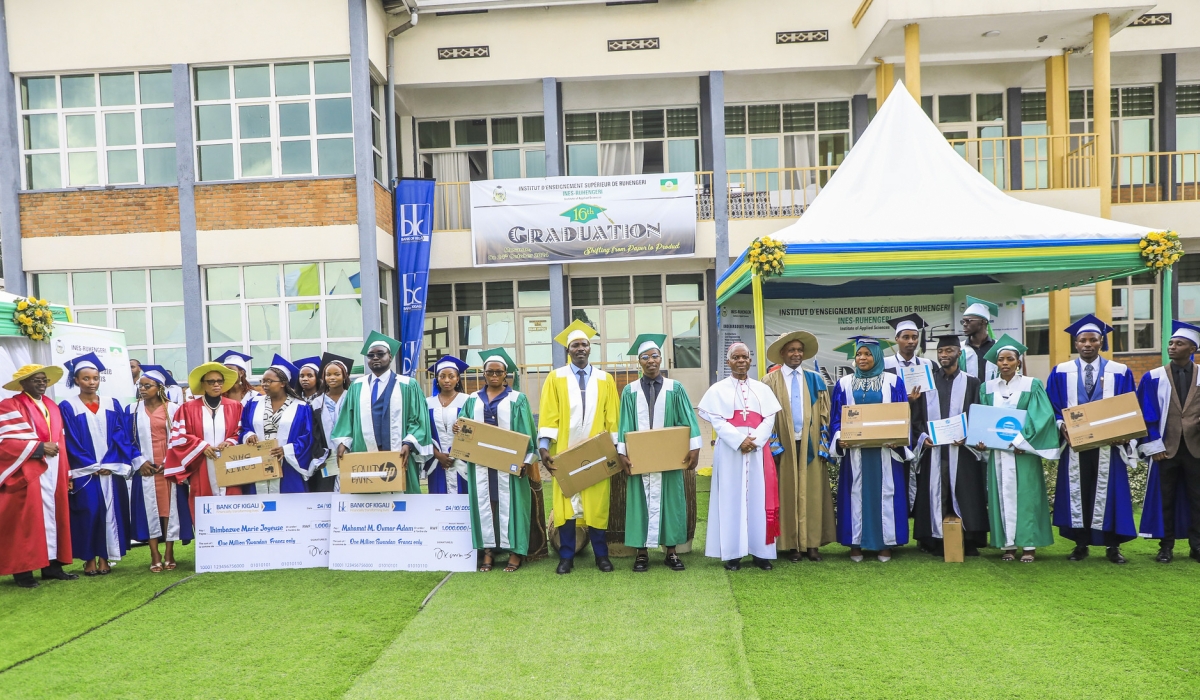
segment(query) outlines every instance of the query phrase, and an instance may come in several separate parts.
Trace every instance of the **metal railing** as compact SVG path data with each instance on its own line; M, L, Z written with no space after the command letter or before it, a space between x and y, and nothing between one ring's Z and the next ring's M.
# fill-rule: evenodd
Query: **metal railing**
M548 374L553 371L554 365L548 364L526 364L518 365L517 372L520 382L520 390L528 396L535 414L537 411L537 403L540 399L541 388ZM629 383L638 379L640 369L637 361L603 361L591 362L592 366L602 369L613 376L619 390ZM464 392L471 393L477 392L485 386L485 381L481 371L473 368L466 371L462 376ZM419 372L417 378L419 384L426 395L430 395L435 378L427 372Z
M1112 203L1148 203L1172 201L1200 201L1200 151L1158 152L1114 154L1112 158Z
M1071 134L948 139L949 144L978 171L1002 190L1074 189L1093 186L1097 179L1097 158L1094 134ZM1014 162L1020 163L1019 169L1011 167Z

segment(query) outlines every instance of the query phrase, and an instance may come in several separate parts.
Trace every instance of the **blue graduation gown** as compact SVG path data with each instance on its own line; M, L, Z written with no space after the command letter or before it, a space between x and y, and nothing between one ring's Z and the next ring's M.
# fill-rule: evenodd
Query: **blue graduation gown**
M1053 523L1065 538L1098 546L1118 544L1135 538L1138 532L1134 525L1127 462L1134 459L1136 445L1126 453L1116 446L1076 452L1064 441L1060 454L1053 511ZM1132 373L1126 365L1100 357L1098 375L1091 395L1086 392L1083 380L1083 363L1078 359L1056 365L1047 382L1047 394L1051 401L1058 424L1062 425L1062 411L1070 407L1136 391Z
M73 557L87 561L99 556L110 561L118 561L127 552L129 537L129 495L125 481L135 460L140 463L140 453L130 439L125 412L116 399L99 397L100 409L94 415L77 396L60 402L72 482L69 498ZM110 475L97 474L100 469L112 471Z
M280 488L281 493L306 493L306 481L312 472L312 412L306 401L293 399L292 405L285 409L278 425L279 433L275 436L285 453ZM260 441L267 439L263 431L266 402L270 400L266 395L253 397L243 408L239 441L244 443L247 436L253 432ZM243 494L255 495L256 491L254 483L243 486Z
M189 543L193 538L193 526L189 504L188 482L175 483L173 479L168 479L169 489L174 495L169 513L159 513L155 485L156 476L145 476L135 473L130 476L130 538L140 542L147 542L150 538ZM136 473L146 461L152 461L153 449L151 427L140 400L125 407L130 437L141 455L131 466ZM170 402L166 402L168 439L171 423L180 405ZM163 533L160 517L167 518L167 532Z
M907 404L908 398L903 379L885 371L882 376L882 391L854 391L852 374L844 377L833 387L830 420L831 450L841 462L838 481L836 530L839 544L875 551L906 544L909 540L908 513L908 498L905 486L906 466L892 450L881 448L847 448L844 455L837 451L842 407L846 405L890 402ZM902 450L902 459L911 458L907 444Z
M1148 459L1165 451L1163 439L1170 402L1173 389L1169 367L1157 367L1144 374L1137 388L1139 402L1148 433L1139 446L1142 456ZM1158 461L1150 460L1150 464L1141 519L1138 530L1140 537L1152 539L1163 539L1165 535L1160 467ZM1177 488L1174 509L1174 535L1182 538L1188 532L1192 517L1187 497L1186 476L1182 468L1178 474L1179 484Z

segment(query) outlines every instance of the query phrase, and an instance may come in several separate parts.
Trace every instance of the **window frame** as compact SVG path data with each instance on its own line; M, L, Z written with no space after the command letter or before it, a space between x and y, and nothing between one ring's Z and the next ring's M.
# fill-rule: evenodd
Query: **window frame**
M544 134L545 130L543 123L543 141L526 141L525 119L531 117L544 117L541 113L518 112L517 113L478 115L460 115L431 118L422 118L415 120L413 127L413 137L416 147L419 176L434 178L432 154L462 152L460 153L484 152L487 170L485 179L512 179L495 177L494 152L516 150L520 152L520 178L533 177L541 177L545 175L530 175L527 169L528 152L542 153L544 160L545 146ZM481 120L485 120L488 137L486 144L458 144L455 123L459 121ZM420 147L419 137L422 124L446 122L449 129L450 145L443 147ZM494 120L513 118L517 119L518 135L518 142L514 144L496 144L493 129ZM439 179L438 182L459 182Z
M567 174L571 174L571 158L570 154L572 146L594 146L597 164L597 176L609 176L602 172L599 150L601 144L630 144L630 174L638 174L633 172L633 144L652 142L663 144L663 174L675 172L698 172L701 167L700 143L701 122L699 105L677 104L673 105L619 108L610 110L574 110L564 114L564 157ZM565 137L565 120L567 115L587 115L592 114L597 124L596 138L568 141ZM629 116L629 137L620 139L602 139L599 126L599 116L603 113L620 113L625 111ZM633 129L633 116L635 112L647 112L658 111L663 114L663 135L659 137L635 137ZM697 129L696 136L669 136L668 126L669 119L666 113L670 110L695 110ZM672 142L693 142L695 170L681 169L672 165L670 161L670 146ZM579 174L585 177L590 174Z

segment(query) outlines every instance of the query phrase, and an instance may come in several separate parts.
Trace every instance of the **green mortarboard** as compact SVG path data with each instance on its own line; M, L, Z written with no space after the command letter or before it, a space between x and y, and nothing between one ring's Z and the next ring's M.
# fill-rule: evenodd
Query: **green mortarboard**
M1028 349L1027 347L1007 334L1003 334L1000 339L996 340L994 345L984 357L985 361L996 364L999 351L1006 349L1014 349L1023 357Z
M504 348L494 348L480 351L480 370L485 369L486 365L489 360L498 360L504 363L507 372L513 374L514 379L513 384L514 389L519 389L519 374L517 365Z
M667 337L665 334L644 333L637 336L626 355L639 356L644 349L648 349L652 346L661 350Z
M997 318L999 314L999 305L995 303L971 296L967 294L966 299L967 308L962 315L971 315L978 316L990 321Z
M372 331L365 340L362 348L360 354L367 355L371 347L377 345L382 345L386 346L393 357L396 357L400 348L400 342L377 331Z
M857 351L858 337L835 348L833 352L842 353L849 359L853 359ZM881 351L892 347L897 344L890 340L881 337L878 341ZM867 337L863 335L861 338Z

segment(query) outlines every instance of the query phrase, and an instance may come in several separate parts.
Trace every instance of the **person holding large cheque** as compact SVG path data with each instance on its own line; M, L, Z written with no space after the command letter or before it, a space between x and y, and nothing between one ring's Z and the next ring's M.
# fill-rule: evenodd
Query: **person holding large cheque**
M1025 410L1026 416L1022 430L1012 439L1011 450L988 449L982 441L977 444L979 451L986 452L988 461L988 495L992 545L1003 550L1002 561L1014 561L1017 547L1023 548L1022 563L1033 563L1035 548L1053 544L1049 506L1042 463L1042 458L1057 458L1058 434L1053 408L1040 379L1020 375L1021 358L1028 348L1005 334L994 345L984 358L986 362L996 366L999 376L984 383L980 391L980 403L984 405Z

